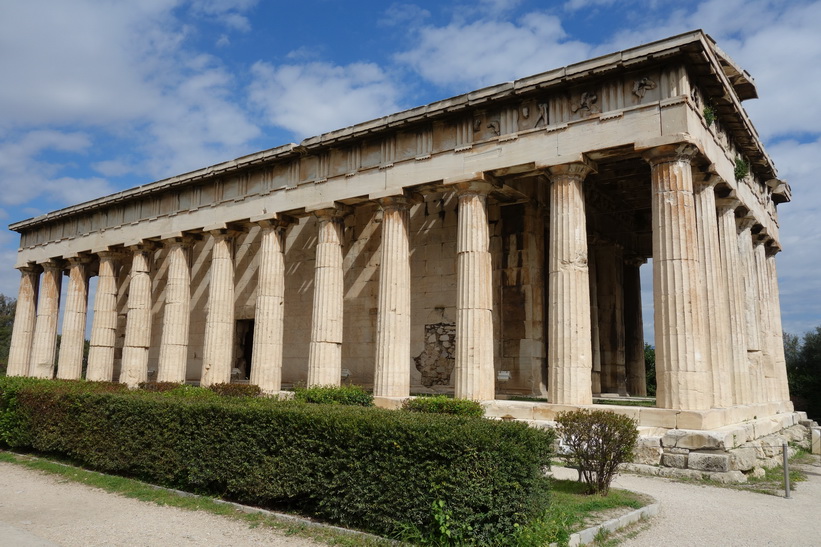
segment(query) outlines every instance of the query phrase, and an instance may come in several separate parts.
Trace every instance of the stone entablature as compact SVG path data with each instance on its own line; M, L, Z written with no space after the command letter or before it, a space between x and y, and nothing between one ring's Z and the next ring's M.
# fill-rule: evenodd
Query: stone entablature
M788 199L788 189L777 177L738 99L755 95L752 83L717 51L709 38L697 32L467 94L304 140L300 145L287 145L13 224L11 228L22 233L18 265L107 247L112 239L130 243L203 228L213 222L215 211L223 222L241 221L277 210L300 216L308 209L337 201L355 205L373 194L401 193L403 189L431 186L468 172L490 172L502 177L533 172L537 165L559 164L586 153L590 158L653 145L658 141L681 140L683 134L698 145L714 169L758 221L775 246L779 244L774 202ZM733 172L737 156L751 162L751 175L737 183ZM705 99L715 106L719 118L710 126L704 122L702 112ZM709 94L718 85L722 95Z

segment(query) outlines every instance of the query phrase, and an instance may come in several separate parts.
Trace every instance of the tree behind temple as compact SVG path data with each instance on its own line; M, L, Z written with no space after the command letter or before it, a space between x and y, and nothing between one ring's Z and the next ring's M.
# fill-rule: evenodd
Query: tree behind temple
M785 355L787 363L788 380L791 394L797 409L806 411L810 419L821 420L821 326L817 326L815 330L805 333L801 342L798 337L788 333L784 334Z

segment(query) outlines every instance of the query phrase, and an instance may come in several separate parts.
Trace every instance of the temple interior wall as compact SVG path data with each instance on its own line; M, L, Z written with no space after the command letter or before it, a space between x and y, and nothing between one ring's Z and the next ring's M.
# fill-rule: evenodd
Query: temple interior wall
M498 368L511 374L499 387L499 392L543 394L545 358L543 325L545 320L543 303L544 211L534 204L523 203L504 205L491 201L488 206L494 281L494 360ZM411 354L408 359L413 392L452 392L455 343L457 198L453 192L428 193L410 212L411 286ZM376 204L363 204L345 218L343 236L344 314L342 361L350 383L368 386L373 384L382 216ZM306 383L313 303L314 265L318 223L309 215L287 229L285 244L285 336L283 352L283 384ZM249 320L254 320L260 236L260 229L253 225L237 235L234 244L235 284L235 316L234 365L246 377L249 371L242 352ZM206 235L190 248L191 282L191 314L186 379L192 381L200 380L206 321L212 240ZM158 369L163 326L168 249L160 247L154 253L151 267L152 285L152 327L148 369L150 378ZM118 376L127 315L128 277L129 263L121 265L118 350L114 378Z

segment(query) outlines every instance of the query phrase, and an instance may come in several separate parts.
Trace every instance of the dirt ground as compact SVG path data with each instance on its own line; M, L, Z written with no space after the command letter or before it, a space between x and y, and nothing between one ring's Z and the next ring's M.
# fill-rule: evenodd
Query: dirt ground
M208 513L191 511L138 501L11 464L0 462L0 547L165 546L282 546L307 547L321 544L303 538L289 536L269 528L250 528L246 523Z

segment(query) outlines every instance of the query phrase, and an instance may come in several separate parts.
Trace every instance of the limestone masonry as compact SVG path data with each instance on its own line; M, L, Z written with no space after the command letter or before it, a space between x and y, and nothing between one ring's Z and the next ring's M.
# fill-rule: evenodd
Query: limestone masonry
M591 405L595 394L645 396L639 266L652 257L658 408L608 407L637 417L644 428L711 430L775 416L785 428L797 423L787 388L775 262L780 246L776 205L790 200L790 187L780 179L741 103L757 96L754 81L699 30L661 41L462 95L114 194L10 225L21 236L17 264L21 277L8 374L80 379L88 306L93 316L86 379L137 384L147 380L209 384L248 380L271 394L299 382L315 385L354 383L372 387L381 405L423 392L445 392L486 402L489 414L545 422L568 405ZM505 401L510 394L546 398L550 403ZM62 344L57 354L58 311L63 306ZM91 276L98 276L94 302L87 302ZM60 303L64 275L68 286Z

